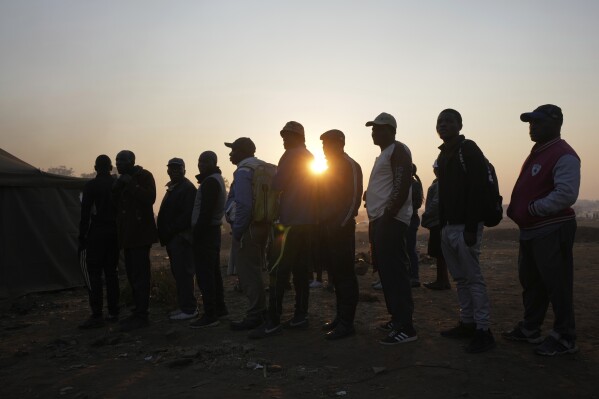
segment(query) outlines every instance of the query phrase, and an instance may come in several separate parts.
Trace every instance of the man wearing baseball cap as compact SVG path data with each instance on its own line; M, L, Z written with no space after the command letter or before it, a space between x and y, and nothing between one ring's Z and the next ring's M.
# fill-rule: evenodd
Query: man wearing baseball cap
M369 233L375 265L378 269L388 311L392 319L378 327L388 334L379 342L384 345L393 345L415 341L417 336L412 319L414 307L411 291L410 274L410 264L406 244L406 235L412 214L412 197L411 192L412 158L408 147L395 139L397 127L396 119L391 115L383 112L372 121L367 122L365 126L372 126L372 135L373 143L381 148L381 153L376 159L370 176L366 193L366 207L370 225Z
M171 320L187 320L197 316L197 301L194 294L194 266L191 227L191 218L196 192L194 184L185 177L185 164L182 158L173 158L167 162L167 173L171 179L166 186L166 192L161 204L157 219L157 225L160 242L166 248L177 289L177 300L179 308L168 315Z
M283 324L288 329L304 329L308 327L309 273L309 268L312 257L311 234L317 221L316 181L309 167L314 158L311 152L306 149L304 127L299 122L289 121L280 132L285 150L279 161L272 185L273 189L281 192L280 199L279 222L275 230L276 236L269 252L269 272L271 276L269 291L269 302L266 322L250 332L249 338L262 338L282 333L281 315L285 288L289 281L290 272L292 273L295 292L295 308L293 318Z
M506 339L540 344L535 349L536 354L550 356L577 352L573 298L573 244L577 226L575 213L571 206L576 202L579 191L581 162L574 149L561 138L562 112L558 106L547 104L520 116L521 121L529 123L530 138L535 143L521 170L513 191L507 213L520 227L520 245L518 261L519 278L523 289L524 318L511 331L501 334ZM554 311L553 329L544 340L541 335L541 329L549 303Z
M323 330L327 331L325 338L329 340L337 340L354 334L354 320L359 294L359 289L354 267L355 245L355 218L360 208L363 188L362 183L363 177L360 165L344 152L345 136L340 130L330 130L320 135L323 145L323 150L328 164L328 168L323 175L319 191L319 214L320 228L325 230L328 247L330 263L328 268L329 278L334 284L337 303L335 318L323 326Z
M231 143L223 143L230 148L229 160L238 167L233 174L233 179L225 207L225 217L231 225L233 240L239 243L236 255L236 268L242 292L247 296L249 305L244 318L240 321L232 321L229 327L233 330L251 330L263 324L266 310L266 298L262 276L262 270L270 223L253 221L254 189L252 184L255 170L259 165L265 165L265 162L255 157L256 146L250 138L242 137Z

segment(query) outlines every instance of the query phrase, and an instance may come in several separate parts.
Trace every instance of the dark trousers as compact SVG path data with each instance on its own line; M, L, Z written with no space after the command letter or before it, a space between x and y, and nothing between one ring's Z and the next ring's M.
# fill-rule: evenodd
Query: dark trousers
M268 316L273 324L279 324L282 313L282 305L285 288L292 272L295 292L295 316L304 317L308 315L309 292L309 266L312 258L311 235L314 230L313 225L279 226L275 227L276 234L270 249L269 256L270 283L269 290L269 303Z
M103 312L103 275L106 286L106 295L108 311L112 315L119 315L119 299L120 293L118 275L118 267L119 251L117 237L116 235L100 235L96 236L90 234L87 247L86 262L90 285L89 294L89 301L91 310L94 317L101 317Z
M329 244L330 260L328 272L329 278L334 285L337 303L337 318L340 322L352 325L354 320L357 305L359 297L359 292L358 283L354 268L355 246L355 221L351 220L346 226L327 226L326 230Z
M125 264L127 276L132 292L133 300L135 307L132 314L137 317L144 318L148 317L149 302L151 279L151 267L149 254L151 246L146 246L131 248L125 248L124 251Z
M418 228L420 224L420 217L416 214L411 217L409 228L408 226L406 237L406 242L408 254L410 261L410 277L412 280L419 281L419 263L418 254L416 250L417 238L417 234Z
M406 237L407 225L393 218L383 216L371 222L371 243L377 264L386 304L389 313L396 328L401 329L413 329L412 318L414 307L411 290L410 277L410 263L406 248Z
M220 268L221 226L210 226L194 234L193 247L195 268L197 284L202 294L204 310L205 315L212 317L217 317L219 312L223 312L227 309L224 300L224 293L222 276Z
M543 322L550 302L554 312L554 320L553 331L570 340L576 339L575 328L575 320L573 306L573 246L577 225L575 220L564 223L558 230L545 236L528 240L521 240L518 261L520 282L523 288L524 319L523 327L528 330L540 329Z
M180 309L184 312L189 314L194 313L197 307L197 301L194 292L194 281L195 267L193 253L193 248L191 242L187 239L180 235L177 235L170 240L166 246L167 253L170 261L171 270L176 283L177 291L177 301Z

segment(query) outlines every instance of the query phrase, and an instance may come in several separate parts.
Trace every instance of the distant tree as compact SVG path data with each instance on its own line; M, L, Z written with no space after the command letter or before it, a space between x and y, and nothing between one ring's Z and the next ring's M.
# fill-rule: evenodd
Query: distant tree
M79 175L83 178L85 178L92 179L96 177L96 172L92 172L88 173L82 173Z
M68 168L64 165L59 165L61 166L47 168L47 172L49 173L66 176L73 176L74 172L73 168Z

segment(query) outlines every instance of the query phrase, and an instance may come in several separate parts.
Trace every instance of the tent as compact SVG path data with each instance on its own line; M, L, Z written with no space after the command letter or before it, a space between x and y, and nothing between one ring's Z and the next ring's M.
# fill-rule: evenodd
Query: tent
M78 226L80 218L80 193L88 179L63 176L43 172L0 148L0 298L8 298L20 296L28 293L69 288L84 285L79 266L77 247Z

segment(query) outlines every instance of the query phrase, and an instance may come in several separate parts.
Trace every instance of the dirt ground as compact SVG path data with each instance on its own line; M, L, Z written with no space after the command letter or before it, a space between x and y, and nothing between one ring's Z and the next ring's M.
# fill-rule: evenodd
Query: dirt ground
M319 326L332 316L335 308L334 294L322 289L311 289L310 328L303 331L285 331L282 335L258 341L249 340L244 332L231 332L225 319L218 327L204 330L190 330L185 322L169 322L166 315L173 307L163 304L157 291L152 299L150 327L130 333L120 333L114 325L87 331L78 330L77 325L88 316L87 294L81 289L34 295L0 303L0 398L102 398L106 397L155 398L169 397L236 398L322 398L335 397L368 398L599 398L599 307L596 302L599 291L599 224L580 223L575 249L575 304L577 321L579 354L547 359L533 354L531 345L504 341L498 334L512 327L522 314L519 282L517 278L517 231L509 224L485 232L481 261L492 304L492 326L498 347L486 353L473 355L463 352L464 343L439 337L439 330L454 325L457 315L456 290L432 291L422 287L413 289L415 308L414 318L419 338L416 342L388 347L377 343L383 334L375 327L388 318L382 293L370 287L375 278L370 272L360 278L361 300L358 307L355 336L338 342L325 341ZM229 319L241 319L246 303L245 296L234 291L235 277L225 277L226 300L230 311ZM422 282L434 279L435 270L430 260L425 259L420 268ZM167 268L164 251L154 248L152 256L155 271ZM285 309L288 317L292 312L292 293L287 293ZM357 234L358 249L365 249L365 232ZM423 230L418 245L422 253L426 252L426 237ZM545 333L550 329L552 317L548 315L544 328Z

